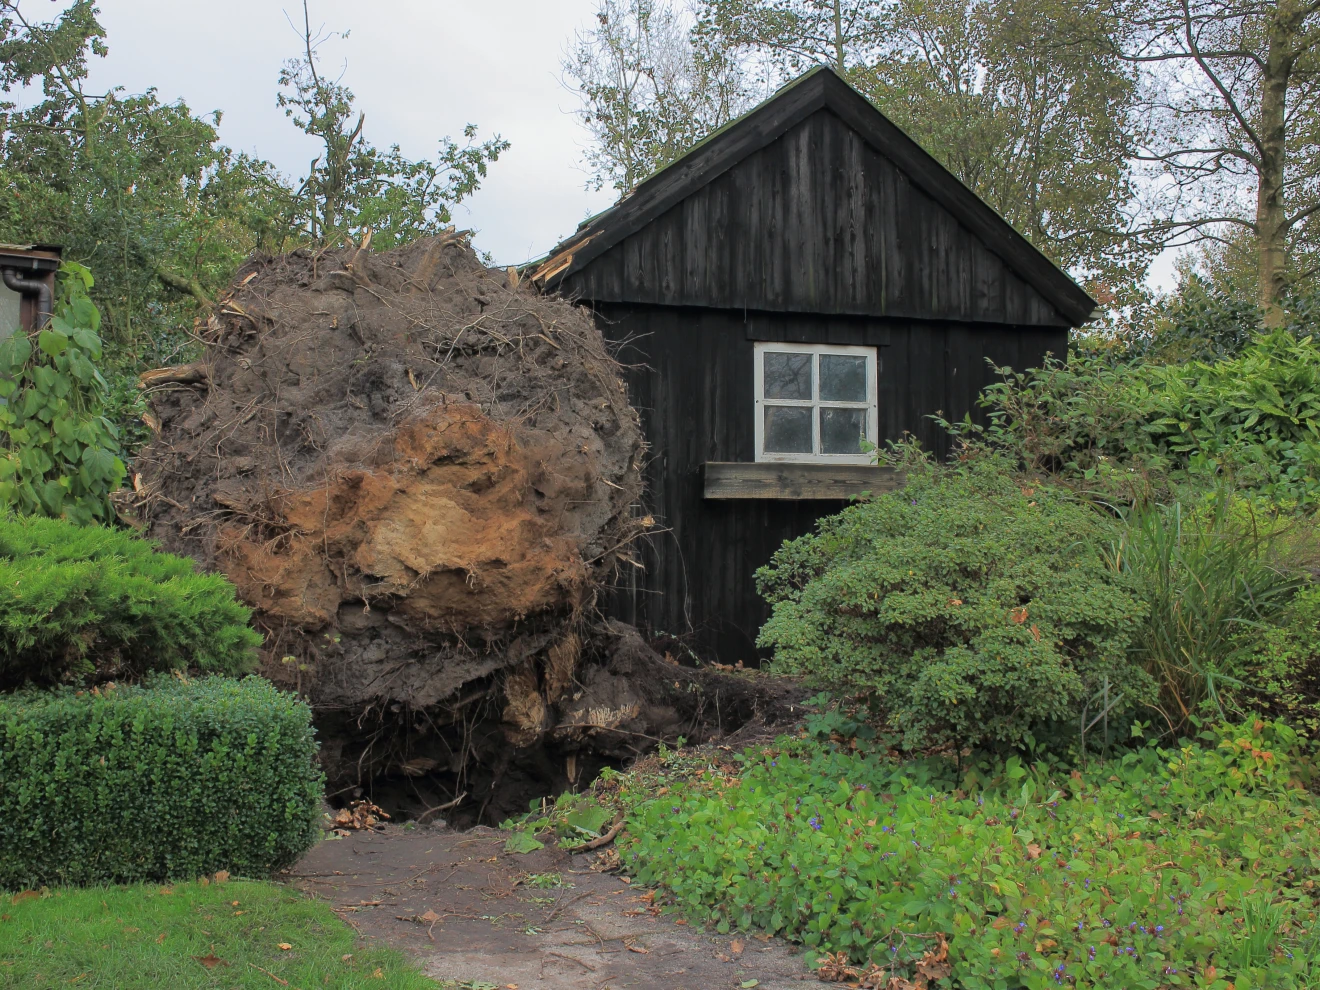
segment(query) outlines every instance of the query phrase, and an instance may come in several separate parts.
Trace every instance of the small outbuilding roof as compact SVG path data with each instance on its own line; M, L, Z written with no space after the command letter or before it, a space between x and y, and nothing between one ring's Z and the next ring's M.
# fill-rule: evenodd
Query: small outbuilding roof
M938 204L1074 327L1093 317L1098 303L997 213L830 68L817 67L791 83L756 108L710 135L678 160L651 176L613 207L587 221L532 269L532 278L545 288L554 288L617 245L819 111L829 110L876 152L890 160L918 188Z

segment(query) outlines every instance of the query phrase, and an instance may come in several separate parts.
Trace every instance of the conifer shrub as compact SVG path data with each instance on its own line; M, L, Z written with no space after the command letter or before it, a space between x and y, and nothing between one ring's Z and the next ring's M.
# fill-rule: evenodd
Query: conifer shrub
M821 522L816 533L788 542L756 577L774 612L760 634L760 645L773 649L773 670L804 675L835 692L871 696L911 747L937 744L1018 745L1047 728L1078 726L1081 713L1099 691L1125 709L1152 701L1156 685L1129 652L1148 612L1127 575L1107 564L1104 555L1115 535L1103 516L1057 487L1015 481L1001 461L991 460L967 466L916 471L904 488L852 506Z
M240 680L216 677L192 681L161 676L146 685L94 690L24 691L0 697L0 889L16 890L41 885L149 881L199 877L223 869L237 876L262 877L294 862L316 841L323 784L308 706L256 676Z
M189 668L207 673L244 674L254 667L260 636L249 627L250 611L236 599L233 586L222 576L197 574L191 560L156 551L154 544L126 531L35 517L0 517L0 690L26 685L49 686L88 677L130 679L154 671Z

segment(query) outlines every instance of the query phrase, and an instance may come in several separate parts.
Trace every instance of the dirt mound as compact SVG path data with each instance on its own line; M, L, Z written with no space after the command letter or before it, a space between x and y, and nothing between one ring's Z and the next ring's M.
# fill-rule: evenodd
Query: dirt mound
M631 628L602 620L595 598L650 520L636 518L644 444L615 363L591 317L564 301L542 297L515 274L485 269L461 235L450 235L379 254L361 250L252 259L197 333L206 350L196 364L145 374L159 435L137 459L136 510L162 544L229 576L266 636L263 674L308 696L316 713L331 790L352 797L374 793L405 814L438 809L468 822L526 809L526 801L590 779L604 764L622 764L660 739L705 741L782 705L781 691L709 671L689 671L657 655Z
M318 708L354 711L399 703L422 709L453 697L465 684L511 667L534 679L547 705L573 676L596 591L635 535L643 439L615 365L591 319L565 302L543 298L511 272L487 270L460 235L449 235L378 255L363 250L252 259L199 333L206 353L195 365L145 375L160 433L138 459L138 502L154 537L232 578L267 636L266 674L304 689ZM528 705L526 683L516 697Z

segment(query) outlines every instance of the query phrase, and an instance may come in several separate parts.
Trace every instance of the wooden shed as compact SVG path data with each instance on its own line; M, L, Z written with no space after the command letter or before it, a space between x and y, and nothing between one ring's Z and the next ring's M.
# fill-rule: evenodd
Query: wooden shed
M1015 230L831 70L819 67L701 143L558 246L532 274L539 284L588 306L619 355L650 446L644 512L654 516L657 531L637 553L639 568L623 577L609 609L652 635L679 636L699 654L726 663L757 661L754 640L769 610L756 591L753 575L785 540L809 532L817 518L839 510L849 497L885 483L860 446L913 434L933 450L944 451L948 441L927 416L976 414L975 398L990 378L986 359L1023 369L1065 352L1068 332L1092 316L1096 302Z

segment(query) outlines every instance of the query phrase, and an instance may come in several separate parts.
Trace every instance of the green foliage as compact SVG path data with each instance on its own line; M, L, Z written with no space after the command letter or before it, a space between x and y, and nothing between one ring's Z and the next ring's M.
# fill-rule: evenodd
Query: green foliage
M99 278L94 295L106 318L105 336L128 361L153 366L169 363L190 342L184 330L192 324L199 302L187 285L212 296L229 280L241 260L255 248L278 249L287 232L288 192L271 166L218 144L219 114L197 117L184 103L163 101L154 89L131 95L116 87L97 92L88 88L91 64L109 52L94 0L76 0L48 23L29 18L41 5L11 1L0 5L0 88L23 99L0 101L0 240L12 243L46 242L64 245L66 258L93 268Z
M737 60L709 30L694 30L686 10L671 0L598 0L596 26L577 34L561 66L582 100L577 116L595 141L585 154L591 185L598 189L608 185L624 193L672 162L755 103Z
M658 901L722 931L760 929L804 943L815 957L833 951L908 979L940 934L948 938L949 986L966 990L1052 990L1059 985L1094 988L1296 989L1317 986L1320 962L1303 948L1316 937L1314 886L1320 855L1320 808L1290 780L1296 765L1296 734L1282 725L1257 722L1203 733L1198 742L1165 751L1150 746L1069 776L1013 758L956 776L948 761L895 762L787 740L742 758L742 769L713 766L675 781L661 798L651 778L623 790L631 814L621 854L637 882L660 886Z
M1320 737L1320 585L1311 584L1294 595L1285 616L1250 639L1248 648L1238 647L1241 687L1234 692L1238 703L1268 716L1285 719L1313 738Z
M1272 520L1257 517L1249 504L1236 502L1222 492L1197 508L1177 502L1133 512L1112 556L1113 565L1133 576L1136 589L1150 610L1133 647L1160 688L1160 706L1167 724L1180 727L1206 701L1224 715L1223 689L1244 686L1237 675L1242 661L1284 617L1296 592L1306 584L1301 573L1287 557L1287 532Z
M1051 472L1122 497L1143 499L1182 480L1204 484L1220 478L1288 505L1320 503L1320 341L1284 328L1260 336L1230 360L1168 364L1116 362L1092 352L1075 353L1066 365L1051 360L1044 368L1022 372L1002 368L1003 381L986 389L981 400L991 421L984 430L965 424L956 430L1016 456L1028 469Z
M774 670L805 674L834 691L871 694L910 746L950 742L1019 745L1050 723L1075 722L1083 703L1106 679L1134 705L1151 698L1151 682L1127 654L1146 613L1124 576L1107 566L1100 552L1108 534L1101 515L1046 484L1024 488L994 462L953 470L927 470L911 476L905 488L853 506L821 522L817 533L787 543L757 576L760 589L774 607L759 642L774 649Z
M295 126L321 143L322 151L294 196L293 226L318 243L334 243L347 234L360 239L369 228L378 247L389 248L441 230L451 219L450 208L474 192L509 143L497 137L476 145L477 127L468 123L464 131L466 146L442 137L437 160L412 160L403 156L397 144L382 152L364 138L365 113L355 113L353 91L320 73L318 48L336 35L313 32L306 0L304 0L304 51L286 62L280 73L278 103Z
M294 987L328 990L436 990L436 984L418 972L415 964L398 951L362 946L352 929L334 913L330 902L309 897L283 883L230 880L222 883L202 880L168 886L150 885L55 889L34 897L2 900L6 934L0 947L0 988L7 990L41 990L82 985L119 990L271 990L282 982ZM210 970L198 962L211 956L220 960Z
M62 269L59 297L50 325L28 334L16 331L0 342L0 454L0 509L65 518L80 524L116 519L109 497L122 484L127 470L120 456L117 430L102 412L108 386L95 364L102 358L99 313L87 294L93 277L84 267L71 263Z
M0 518L0 687L13 687L30 681L42 686L94 674L100 677L133 677L151 671L194 669L235 675L252 669L261 637L247 625L251 613L235 599L234 588L220 575L197 575L192 561L156 551L153 544L129 532L99 527L78 527L65 521L34 518Z
M0 888L192 878L222 870L257 878L295 862L318 839L322 783L309 707L258 677L238 681L216 677L195 681L161 678L148 686L77 692L67 688L51 692L27 691L0 697Z

